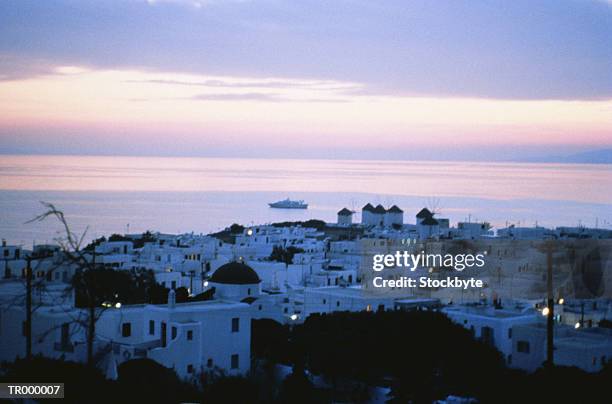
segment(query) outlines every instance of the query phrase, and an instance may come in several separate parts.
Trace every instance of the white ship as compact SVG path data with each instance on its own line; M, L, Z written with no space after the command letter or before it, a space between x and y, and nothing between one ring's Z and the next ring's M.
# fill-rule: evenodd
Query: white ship
M307 209L309 205L302 200L299 200L293 201L288 198L287 199L279 201L272 203L268 203L271 208L294 209Z

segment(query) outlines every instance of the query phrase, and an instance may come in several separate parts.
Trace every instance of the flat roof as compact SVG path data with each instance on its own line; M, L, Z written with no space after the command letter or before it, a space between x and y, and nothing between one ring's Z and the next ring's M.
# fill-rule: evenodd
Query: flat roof
M533 317L537 314L533 311L529 312L519 311L504 309L496 309L491 306L447 306L442 310L446 312L451 312L463 314L473 315L490 318L504 318L527 317Z

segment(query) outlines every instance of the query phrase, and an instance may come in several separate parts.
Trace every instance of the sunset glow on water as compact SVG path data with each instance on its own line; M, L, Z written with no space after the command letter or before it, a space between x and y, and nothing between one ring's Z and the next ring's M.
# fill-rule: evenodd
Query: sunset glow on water
M81 230L88 226L91 232L125 232L129 222L131 231L157 230L171 232L211 232L236 222L245 224L316 218L334 222L336 212L345 206L358 211L366 202L395 203L405 210L406 222L421 207L433 202L438 204L442 215L453 220L485 220L499 226L511 223L526 225L575 225L580 224L607 226L612 215L612 168L607 165L458 162L248 159L65 156L3 156L0 160L0 206L4 212L0 228L3 237L24 242L31 238L53 239L52 223L23 224L42 211L40 200L56 203ZM299 212L269 209L267 203L286 197L305 199L310 205L308 210Z

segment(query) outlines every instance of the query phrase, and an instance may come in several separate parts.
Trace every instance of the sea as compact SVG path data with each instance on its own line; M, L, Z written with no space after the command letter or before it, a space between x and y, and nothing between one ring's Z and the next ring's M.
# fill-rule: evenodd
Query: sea
M367 203L398 206L404 210L404 223L413 223L415 214L423 207L434 209L439 217L448 217L453 225L458 221L486 221L499 228L512 224L519 226L582 226L612 228L612 165L450 161L311 160L279 159L127 157L90 156L0 155L0 237L12 244L30 245L51 242L63 234L57 220L50 218L40 221L31 221L46 210L42 202L51 203L64 213L72 231L87 240L115 233L140 233L148 230L161 232L206 234L221 230L233 223L251 225L285 221L302 221L314 218L334 222L338 211L344 207L357 211L354 221L359 221L361 207ZM304 200L310 206L305 210L272 209L267 204L287 197Z

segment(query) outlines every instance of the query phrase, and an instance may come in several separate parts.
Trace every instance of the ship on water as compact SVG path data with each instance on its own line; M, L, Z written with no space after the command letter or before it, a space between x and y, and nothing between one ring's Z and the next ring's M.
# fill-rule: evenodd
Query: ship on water
M308 208L308 204L303 201L305 200L290 200L288 197L287 199L271 203L269 203L270 208L291 209L306 209Z

